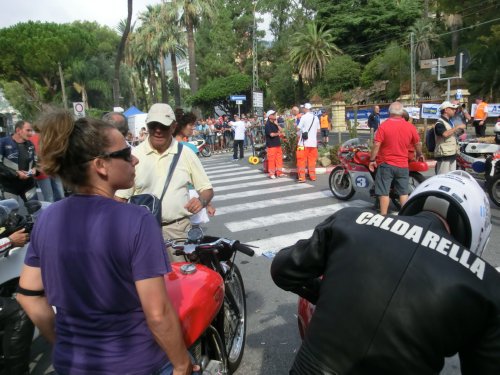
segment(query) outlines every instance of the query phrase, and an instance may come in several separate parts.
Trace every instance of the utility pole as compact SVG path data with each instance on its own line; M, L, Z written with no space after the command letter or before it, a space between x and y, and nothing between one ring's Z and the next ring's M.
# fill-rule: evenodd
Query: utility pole
M415 62L416 58L415 54L414 33L410 33L410 43L411 49L410 53L411 65L411 98L412 106L416 106L416 77Z
M60 81L62 92L62 96L64 108L67 112L68 108L67 101L65 90L65 85L63 73L62 69L61 64L62 63L58 62L58 67L59 71Z
M254 0L253 3L254 7L253 12L253 35L252 54L253 58L252 85L252 105L253 111L262 122L263 119L263 93L259 89L259 85L258 81L259 79L258 75L257 42L257 34L256 11L256 7L259 0Z
M252 87L252 91L256 91L259 87L258 82L258 71L257 48L257 36L256 13L256 9L257 1L254 1L253 6L254 4L253 15L253 41L252 48L253 64Z

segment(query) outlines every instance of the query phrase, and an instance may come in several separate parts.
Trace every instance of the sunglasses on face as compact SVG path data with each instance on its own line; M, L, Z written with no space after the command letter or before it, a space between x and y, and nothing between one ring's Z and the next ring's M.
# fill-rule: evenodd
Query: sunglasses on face
M96 157L103 158L108 158L121 159L125 161L130 162L132 161L132 148L128 146L126 148L116 151L108 153L105 153L101 155L100 155Z
M163 125L159 123L153 123L155 122L147 124L148 129L150 132L154 132L157 128L158 129L161 131L166 131L170 128L167 126Z

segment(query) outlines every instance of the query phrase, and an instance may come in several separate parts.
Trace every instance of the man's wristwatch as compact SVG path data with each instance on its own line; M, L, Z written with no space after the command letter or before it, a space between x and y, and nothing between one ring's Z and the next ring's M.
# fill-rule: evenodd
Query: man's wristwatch
M203 208L204 208L208 205L208 201L200 197L198 197L198 198L201 203Z
M370 162L376 162L376 159L370 159Z

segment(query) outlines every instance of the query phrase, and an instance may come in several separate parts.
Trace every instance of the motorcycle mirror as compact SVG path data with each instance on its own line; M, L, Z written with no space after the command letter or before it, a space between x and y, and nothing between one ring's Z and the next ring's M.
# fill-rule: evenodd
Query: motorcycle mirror
M474 171L474 172L479 173L484 173L485 171L485 162L481 161L477 161L471 164L473 165L471 166Z
M189 242L192 243L198 243L203 239L204 233L203 235L203 230L198 226L193 226L188 232L187 237Z

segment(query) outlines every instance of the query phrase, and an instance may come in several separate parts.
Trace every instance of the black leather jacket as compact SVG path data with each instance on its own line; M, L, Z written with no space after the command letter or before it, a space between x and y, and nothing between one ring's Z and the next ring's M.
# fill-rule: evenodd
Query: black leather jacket
M272 263L271 272L274 281L280 287L305 297L317 306L290 374L438 374L444 363L444 358L459 353L463 375L500 374L500 274L491 266L454 242L439 219L433 214L424 212L412 217L381 216L372 211L355 208L347 208L333 215L318 226L309 240L302 240L278 253Z

